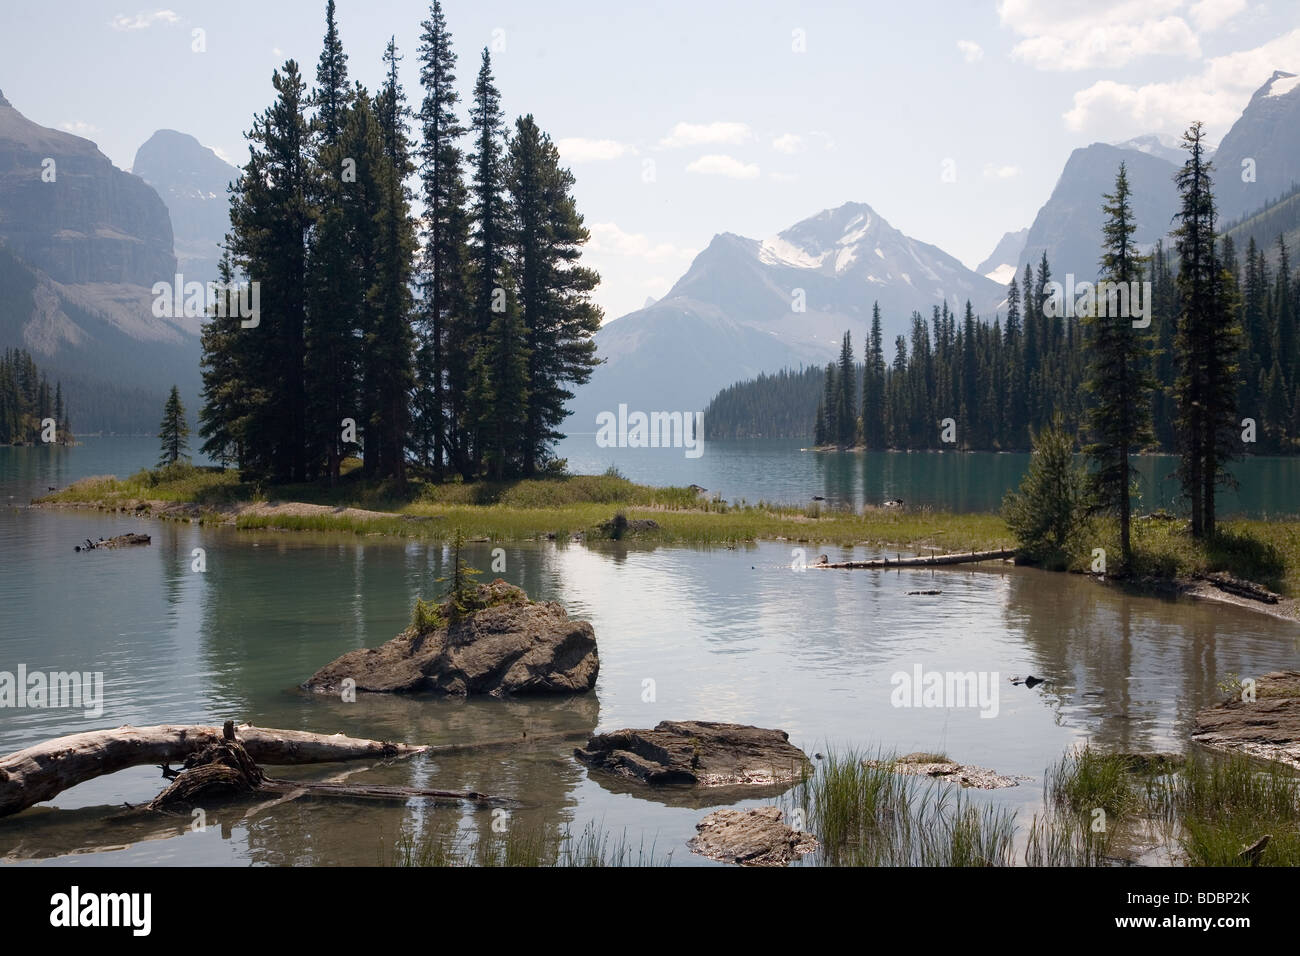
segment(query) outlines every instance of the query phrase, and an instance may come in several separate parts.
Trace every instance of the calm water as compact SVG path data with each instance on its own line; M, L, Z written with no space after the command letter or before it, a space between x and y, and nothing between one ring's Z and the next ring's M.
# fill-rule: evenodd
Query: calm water
M683 449L614 449L597 447L594 434L570 436L559 444L557 452L575 473L598 473L613 465L631 479L654 485L699 485L732 501L804 504L816 495L836 504L877 504L889 498L901 498L909 505L959 511L997 511L1006 492L1018 486L1029 461L1028 454L913 452L821 453L802 450L796 439L706 442L701 457L686 459ZM1231 464L1240 488L1221 492L1219 515L1242 515L1257 517L1300 514L1300 458L1254 457ZM1149 456L1138 460L1140 500L1134 502L1140 511L1179 508L1174 456Z
M1182 749L1195 710L1216 698L1219 679L1296 665L1300 627L1232 608L1129 597L1078 578L1017 569L902 573L790 571L790 550L776 543L738 550L592 548L551 543L506 547L506 579L594 624L602 670L594 694L552 701L444 700L363 696L356 704L302 694L297 684L348 648L379 645L403 628L416 595L433 593L447 557L442 548L414 542L254 533L23 507L32 494L87 474L127 473L153 461L153 441L104 439L73 449L0 449L0 588L0 669L103 671L106 684L104 713L96 719L70 710L0 710L0 754L62 734L129 723L237 721L433 744L650 726L663 719L715 719L784 728L808 752L832 746L946 751L956 759L1034 778L1020 787L976 796L1021 810L1021 836L1039 803L1042 772L1072 743L1086 738L1123 750ZM163 787L157 769L136 768L87 783L0 824L0 860L65 864L370 864L387 861L398 834L456 827L486 833L492 821L486 810L300 800L250 813L249 806L215 811L205 832L189 832L188 820L114 821L123 803L145 803ZM571 757L572 743L540 743L529 749L408 761L355 774L353 781L474 789L521 799L513 825L595 823L672 854L674 865L706 863L683 847L708 801L631 789L590 774ZM894 709L890 676L919 664L927 671L999 671L998 715L984 720L975 709ZM772 467L750 476L752 501L784 460L786 489L798 488L798 469L816 477L819 457L748 448L736 454ZM74 554L77 540L139 529L154 534L149 548ZM918 475L954 462L1001 470L1010 456L901 456ZM703 460L740 477L744 468L710 446ZM1008 685L1007 677L1030 673L1055 681L1032 690ZM320 779L340 772L336 767L273 770ZM189 570L196 546L207 551L207 573ZM615 461L633 478L657 480L628 461ZM471 559L485 570L493 561L485 545ZM941 588L939 596L907 596L907 590Z

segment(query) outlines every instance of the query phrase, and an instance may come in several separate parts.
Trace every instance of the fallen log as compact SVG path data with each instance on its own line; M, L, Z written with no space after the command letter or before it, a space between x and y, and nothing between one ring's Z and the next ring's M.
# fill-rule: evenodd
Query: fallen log
M1015 549L996 549L992 550L924 556L873 559L862 561L852 561L814 564L809 566L820 569L889 569L907 567L926 567L965 564L1013 557L1016 553Z
M221 728L199 725L164 725L136 728L129 725L114 729L93 731L57 738L0 758L0 818L49 800L66 789L99 776L135 766L179 763L226 738ZM424 752L424 747L292 730L281 730L244 725L237 729L238 739L254 762L285 765L399 757Z

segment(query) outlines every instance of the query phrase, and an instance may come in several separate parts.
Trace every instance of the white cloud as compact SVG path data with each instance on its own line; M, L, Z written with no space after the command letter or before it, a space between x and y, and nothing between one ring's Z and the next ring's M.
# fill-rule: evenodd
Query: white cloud
M100 132L100 128L92 124L77 120L79 121L64 122L60 123L60 127L64 130L79 136L85 137L95 133Z
M792 133L786 133L773 140L771 144L773 149L786 154L794 154L803 151L805 144L803 137Z
M1199 0L1190 8L1190 15L1197 29L1203 31L1212 31L1217 29L1245 10L1247 6L1247 0Z
M998 165L990 163L983 166L983 177L991 179L1010 179L1019 176L1021 169L1015 165Z
M1211 140L1218 140L1241 113L1250 97L1278 68L1294 72L1300 64L1300 28L1253 49L1240 51L1206 60L1200 72L1167 82L1134 85L1102 80L1074 94L1073 105L1063 116L1067 128L1074 131L1099 130L1112 140L1141 132L1180 132L1195 119L1205 121Z
M958 40L956 45L963 55L966 63L974 63L983 59L984 51L982 47L976 42L967 40Z
M179 16L168 8L151 13L141 12L132 17L120 14L114 17L112 23L113 29L120 31L130 31L146 29L158 22L173 24L179 22Z
M738 179L756 179L760 174L760 167L756 164L747 164L725 154L710 154L701 157L687 165L687 171L707 175L718 175Z
M679 122L673 128L669 135L660 141L660 146L666 148L674 148L706 144L740 144L751 138L752 132L748 125L740 122L715 122L704 124L694 124Z
M556 145L561 155L566 161L577 163L613 160L629 154L635 154L636 150L630 146L610 139L591 139L575 137L558 139Z
M1162 55L1200 58L1200 44L1190 25L1178 14L1186 0L998 0L997 9L1001 24L1024 38L1013 49L1013 56L1038 70L1063 71L1120 67L1145 56Z
M698 250L679 246L666 242L655 243L643 234L626 232L613 222L588 224L591 237L586 249L594 253L618 255L643 259L649 261L681 260L693 258Z

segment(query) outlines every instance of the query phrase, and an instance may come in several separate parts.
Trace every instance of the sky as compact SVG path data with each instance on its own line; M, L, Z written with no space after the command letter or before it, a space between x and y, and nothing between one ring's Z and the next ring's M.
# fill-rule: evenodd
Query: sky
M1275 68L1300 73L1300 0L859 0L845 3L706 0L447 0L443 8L459 57L458 84L466 108L482 49L488 47L508 118L531 112L576 175L576 201L592 234L585 260L603 275L596 297L610 321L664 294L717 232L766 238L825 208L865 201L895 227L976 267L1005 232L1029 226L1074 148L1154 132L1174 136L1198 118L1216 143ZM159 127L187 132L235 163L247 158L243 133L272 100L271 71L293 57L313 79L324 30L324 0L164 0L165 6L107 0L31 3L6 0L0 8L0 90L28 119L92 139L119 168L130 169L136 149ZM405 57L400 73L411 103L419 103L417 37L429 4L423 0L337 0L337 18L352 77L373 88L382 81L382 50L391 35Z

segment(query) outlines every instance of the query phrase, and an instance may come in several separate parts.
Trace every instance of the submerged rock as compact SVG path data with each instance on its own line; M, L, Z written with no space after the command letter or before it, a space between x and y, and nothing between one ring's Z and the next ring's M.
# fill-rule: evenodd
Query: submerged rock
M817 842L812 834L794 829L783 822L782 811L775 807L761 807L748 810L723 809L710 814L696 824L697 835L691 838L687 844L691 851L715 860L752 866L782 866L817 848Z
M1017 786L1022 778L998 774L992 770L971 765L962 765L941 755L922 753L913 753L891 760L863 760L865 766L886 768L900 774L931 777L955 783L965 788L994 789Z
M585 749L575 749L575 757L590 767L648 784L686 784L706 787L761 786L796 782L809 764L807 756L789 742L787 732L737 724L696 721L662 721L652 730L627 729L592 736Z
M323 693L338 693L350 677L358 691L382 693L432 692L458 696L485 694L489 695L580 693L593 688L600 668L593 628L588 622L572 620L559 603L530 601L522 590L499 579L479 587L471 609L455 622L449 624L446 604L435 608L429 626L420 631L413 626L379 647L350 651L319 670L302 686Z
M1233 751L1280 762L1293 767L1300 767L1300 670L1270 672L1256 680L1254 700L1243 700L1239 695L1198 713L1191 737L1193 741L1217 750Z

